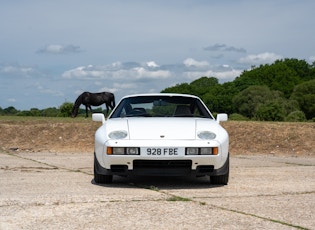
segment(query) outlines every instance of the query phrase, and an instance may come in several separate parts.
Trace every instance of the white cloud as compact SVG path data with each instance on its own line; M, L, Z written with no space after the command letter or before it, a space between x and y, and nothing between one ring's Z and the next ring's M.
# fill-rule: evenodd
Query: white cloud
M284 58L280 55L278 55L274 53L264 52L266 53L263 53L255 55L249 55L240 59L239 62L239 63L252 65L267 64L273 63L274 61Z
M117 61L117 62L112 63L111 66L114 68L118 68L122 66L122 63Z
M145 63L148 65L146 66L154 68L156 68L160 66L158 65L153 61L150 61Z
M108 92L115 93L121 89L113 87L112 88L106 87L102 87L104 88L101 88L97 91L100 92Z
M81 66L74 69L69 70L64 72L62 75L63 78L74 79L72 78L79 79L87 80L92 79L102 79L106 74L107 73L103 70L100 70L95 68L91 65L87 65L89 66Z
M231 69L232 70L224 71L216 71L212 70L204 71L195 71L185 72L183 73L184 77L191 81L195 80L203 76L211 77L215 77L216 78L221 82L231 81L235 79L235 77L239 76L242 72L241 70Z
M217 78L219 79L217 80L226 81L232 81L243 72L243 70L239 70L233 69L229 71L217 72L216 72L212 75Z
M4 66L0 66L0 72L7 74L28 74L34 72L34 69L32 67L16 65L2 65Z
M185 66L190 67L194 66L197 67L205 67L209 66L209 63L206 61L197 61L192 58L189 58L185 59L183 63L184 63Z
M311 63L315 62L315 56L310 56L309 59Z
M183 64L180 64L160 66L153 61L141 63L131 62L127 63L117 62L108 65L98 66L89 65L85 66L81 66L64 72L61 76L65 79L78 82L78 84L82 85L82 80L90 80L88 82L93 82L94 87L90 86L97 92L105 91L114 92L118 99L124 95L138 93L159 92L169 86L182 82L190 82L203 76L214 77L218 78L219 82L231 81L236 77L240 75L242 71L234 69L228 65L210 66L207 61L197 61L192 58L185 59ZM153 68L149 66L155 66Z
M143 67L138 67L134 68L130 71L134 71L136 72L131 74L134 75L138 79L154 79L167 78L171 77L171 73L169 71L165 70L156 70L154 71L148 70Z
M147 69L139 64L137 64L137 67L134 67L135 63L129 66L129 64L125 65L121 63L117 64L118 63L114 63L107 66L95 66L90 65L85 67L81 66L64 72L62 75L63 78L72 79L77 79L88 80L95 79L93 80L100 79L130 79L130 78L135 79L148 79L167 78L171 76L170 72L167 70L155 69L159 67L156 65L153 71L151 68ZM114 66L116 68L110 68Z

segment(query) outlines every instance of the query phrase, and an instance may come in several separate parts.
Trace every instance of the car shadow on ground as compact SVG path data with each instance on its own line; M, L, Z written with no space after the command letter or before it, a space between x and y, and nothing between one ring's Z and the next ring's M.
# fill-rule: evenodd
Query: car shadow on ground
M154 190L155 189L166 189L170 190L175 189L204 189L215 188L225 186L223 185L217 185L211 184L209 176L197 177L192 176L186 177L178 177L156 176L152 177L146 176L135 176L137 177L132 176L124 177L118 176L114 176L112 183L108 184L97 184L94 179L90 182L94 185L105 187L129 188L132 186L133 187L145 188Z

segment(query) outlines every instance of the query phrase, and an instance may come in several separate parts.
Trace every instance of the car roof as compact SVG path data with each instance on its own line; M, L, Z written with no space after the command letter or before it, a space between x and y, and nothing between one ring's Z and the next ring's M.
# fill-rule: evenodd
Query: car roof
M122 98L122 99L126 98L144 96L176 96L189 97L193 98L200 99L200 98L194 95L187 94L171 93L146 93L142 94L137 94L127 95L123 97Z

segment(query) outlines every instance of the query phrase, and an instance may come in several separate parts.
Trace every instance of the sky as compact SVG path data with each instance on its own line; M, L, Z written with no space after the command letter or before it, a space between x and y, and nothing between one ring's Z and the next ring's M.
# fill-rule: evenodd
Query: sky
M312 63L315 59L315 21L314 16L315 0L224 0L220 1L208 0L88 0L10 0L0 0L0 105L2 109L12 106L19 110L28 110L32 108L43 109L53 107L59 108L64 102L73 102L83 91L96 92L108 91L115 94L116 104L123 96L140 93L156 93L168 87L183 83L189 83L203 76L216 77L220 83L232 81L244 71L262 64L270 64L279 59L288 58L296 58Z

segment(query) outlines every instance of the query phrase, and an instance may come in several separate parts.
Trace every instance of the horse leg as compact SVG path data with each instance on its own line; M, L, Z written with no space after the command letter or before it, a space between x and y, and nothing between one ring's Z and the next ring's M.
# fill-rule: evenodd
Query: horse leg
M91 105L89 105L89 108L92 115L93 111Z
M86 104L85 108L86 106L86 114L85 118L89 117L88 116L88 106Z

